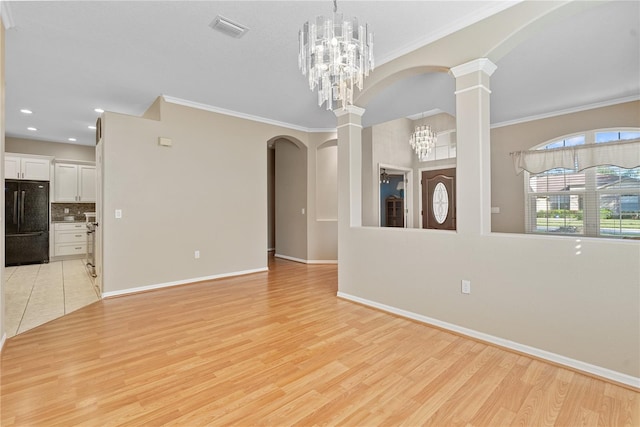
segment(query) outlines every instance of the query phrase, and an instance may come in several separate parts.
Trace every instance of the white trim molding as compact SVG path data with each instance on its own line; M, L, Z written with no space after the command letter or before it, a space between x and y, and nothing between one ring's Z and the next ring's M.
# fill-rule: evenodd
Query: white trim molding
M411 115L406 117L407 118L411 120L417 120L433 116L445 112L439 108L435 108L424 112Z
M454 92L454 95L456 95L470 91L477 89L481 89L485 91L489 94L493 93L487 87L483 85L478 84L480 85L475 85L464 89L458 90Z
M163 94L162 96L165 101L171 103L188 107L235 117L258 122L300 131L304 132L313 133L336 132L336 128L307 128L289 123L283 122L239 112L192 101L187 100Z
M268 271L268 267L241 271L201 277L194 278L176 281L130 288L122 290L106 292L102 292L102 298L108 298L143 292L169 287L192 284L199 282L212 280L243 275Z
M307 260L289 256L275 253L274 256L275 257L295 262L306 264L336 264L339 262L336 260Z
M574 359L554 353L470 329L408 311L369 300L342 292L338 292L337 297L371 307L403 317L427 324L494 345L522 353L579 371L622 384L640 389L640 378L632 376Z
M480 71L490 76L494 73L497 67L492 61L487 58L479 58L469 62L453 67L450 70L451 74L456 78L465 75Z
M3 334L0 340L0 353L2 352L4 345L6 341L7 337L6 333L3 333Z
M366 110L364 108L354 105L347 105L345 108L341 109L334 110L334 115L335 113L336 117L340 117L350 113L355 114L361 116L363 116Z
M274 257L283 259L300 263L306 264L307 262L307 260L280 254L276 253L275 252Z
M345 123L345 124L337 126L336 130L344 127L351 127L349 126L356 127L362 129L363 129L363 126L359 124L349 123Z

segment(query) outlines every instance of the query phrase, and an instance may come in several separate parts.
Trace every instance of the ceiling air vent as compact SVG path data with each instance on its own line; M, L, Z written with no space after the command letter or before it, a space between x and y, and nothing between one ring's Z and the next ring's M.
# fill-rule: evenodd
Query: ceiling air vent
M220 15L219 15L211 22L210 27L225 34L235 38L239 38L243 36L249 29L242 25L234 22Z

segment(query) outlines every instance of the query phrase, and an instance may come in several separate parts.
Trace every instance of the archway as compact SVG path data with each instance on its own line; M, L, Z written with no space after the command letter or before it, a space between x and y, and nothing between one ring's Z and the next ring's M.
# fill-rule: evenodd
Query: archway
M304 262L307 258L307 147L297 139L289 136L277 136L267 141L267 154L268 231L268 250L273 251L275 256L296 261Z

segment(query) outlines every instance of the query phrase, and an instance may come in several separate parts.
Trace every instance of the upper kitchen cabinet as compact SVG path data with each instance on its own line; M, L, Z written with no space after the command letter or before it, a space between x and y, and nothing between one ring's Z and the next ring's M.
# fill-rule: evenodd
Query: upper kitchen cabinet
M96 169L94 165L67 163L55 163L54 172L54 202L96 202Z
M20 179L29 180L50 181L50 172L51 158L22 156L10 154L5 154L5 179Z

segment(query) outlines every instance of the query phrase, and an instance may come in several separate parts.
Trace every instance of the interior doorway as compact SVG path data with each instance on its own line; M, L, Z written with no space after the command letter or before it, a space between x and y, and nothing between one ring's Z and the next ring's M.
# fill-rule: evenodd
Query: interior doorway
M267 141L267 197L268 235L267 248L268 252L273 252L274 256L301 262L307 259L307 147L301 142L291 137L280 136Z
M406 228L411 227L412 222L411 217L411 170L387 165L379 165L379 189L378 193L379 199L379 227L393 227Z

